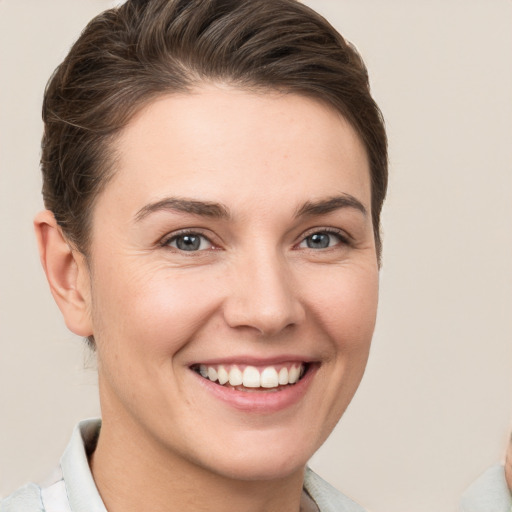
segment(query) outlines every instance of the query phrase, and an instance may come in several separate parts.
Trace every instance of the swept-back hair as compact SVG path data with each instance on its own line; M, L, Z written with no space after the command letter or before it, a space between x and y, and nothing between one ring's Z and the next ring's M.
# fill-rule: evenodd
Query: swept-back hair
M369 157L371 177L372 216L377 252L380 256L380 214L387 187L387 143L383 120L379 109L370 94L367 71L357 51L321 16L296 0L129 0L121 6L105 11L90 22L51 78L46 88L43 107L44 132L42 146L43 195L46 207L53 212L70 243L86 255L90 242L91 213L96 198L115 171L115 152L111 149L116 136L138 110L160 95L189 91L205 83L222 83L246 90L290 92L313 97L339 111L361 137Z

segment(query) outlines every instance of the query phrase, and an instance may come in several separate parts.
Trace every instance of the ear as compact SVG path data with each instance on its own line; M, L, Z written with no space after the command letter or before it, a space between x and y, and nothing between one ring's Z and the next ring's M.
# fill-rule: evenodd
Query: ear
M72 248L65 238L61 229L58 225L52 212L45 210L37 215L34 220L34 224L41 261L54 299L63 315L67 327L74 333L85 338L93 334L90 312L90 283L89 270L84 256L78 251Z

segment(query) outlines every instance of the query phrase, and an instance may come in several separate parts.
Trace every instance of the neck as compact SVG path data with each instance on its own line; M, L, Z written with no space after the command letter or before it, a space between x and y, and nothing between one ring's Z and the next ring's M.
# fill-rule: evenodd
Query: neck
M101 496L109 512L139 512L146 509L155 512L191 511L226 512L298 512L300 508L303 480L303 468L284 478L264 480L241 480L228 476L216 474L210 470L183 458L180 454L163 449L155 440L147 439L136 425L127 423L124 417L122 422L104 419L97 447L90 459L91 470Z

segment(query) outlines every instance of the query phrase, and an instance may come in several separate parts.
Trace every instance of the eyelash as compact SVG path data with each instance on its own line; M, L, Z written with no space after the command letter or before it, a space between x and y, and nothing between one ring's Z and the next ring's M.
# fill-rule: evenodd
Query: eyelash
M341 230L333 228L315 228L311 230L302 235L301 241L296 245L299 246L305 242L306 240L314 235L323 234L334 236L338 239L338 243L333 246L330 246L326 248L320 248L323 249L330 249L336 246L341 245L350 246L350 238ZM313 250L319 250L315 249L306 247L306 249Z
M176 250L182 253L190 252L191 253L198 252L202 252L206 250L213 250L217 248L210 238L204 234L200 230L194 229L188 229L174 233L169 236L164 237L160 243L161 246L165 248L171 248ZM176 240L187 235L191 236L198 237L205 240L212 246L208 249L188 251L179 249L179 248L170 246L171 243Z
M170 235L163 238L159 244L161 247L174 249L182 253L198 253L206 251L215 250L219 248L212 242L210 238L197 229L186 229ZM314 251L330 249L339 245L349 246L351 244L350 239L343 231L333 228L314 228L302 235L301 240L293 248L300 248L301 244L306 243L307 239L315 235L325 234L336 237L339 242L331 246L318 248L306 247L301 248ZM172 247L170 244L178 239L187 235L197 237L207 241L210 247L206 249L197 249L188 251L177 247Z

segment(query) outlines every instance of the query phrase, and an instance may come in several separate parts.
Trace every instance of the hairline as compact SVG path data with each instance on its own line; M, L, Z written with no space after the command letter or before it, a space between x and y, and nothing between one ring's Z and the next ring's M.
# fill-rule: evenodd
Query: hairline
M329 101L310 91L305 91L284 86L274 86L241 80L217 79L202 77L191 71L189 76L193 76L188 85L180 90L164 89L160 91L148 91L130 106L128 112L121 125L111 132L98 136L100 143L99 185L89 204L89 211L85 218L83 247L80 247L70 239L73 246L87 258L89 258L92 239L92 230L93 214L96 203L103 191L120 169L121 154L117 143L128 126L137 117L157 102L166 97L185 96L200 94L205 87L211 86L259 95L297 95L314 101L337 114L341 121L348 123L362 145L367 159L370 182L370 215L374 221L372 172L369 149L356 124L339 108ZM376 242L380 239L379 226L372 225ZM380 262L380 252L377 256Z

